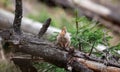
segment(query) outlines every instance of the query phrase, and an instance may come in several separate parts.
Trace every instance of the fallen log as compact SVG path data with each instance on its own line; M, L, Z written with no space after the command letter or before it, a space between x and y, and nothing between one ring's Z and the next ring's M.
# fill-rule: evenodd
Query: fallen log
M119 68L108 66L103 65L105 64L97 63L92 61L86 60L80 58L77 60L86 66L91 69L95 72L119 72L120 70Z
M68 52L59 50L56 46L46 43L48 42L43 42L45 41L38 38L33 37L35 36L23 35L19 36L15 35L11 35L11 33L9 34L7 33L8 35L9 36L5 35L4 36L5 37L2 36L3 39L8 39L3 42L7 43L5 42L10 43L10 47L13 47L18 53L18 51L21 52L35 56L41 57L46 61L50 63L60 67L67 68L67 62L69 61L67 61L69 57L68 54ZM90 70L86 68L88 67L84 67L84 66L80 64L81 65L75 65L78 64L79 64L79 62L75 62L75 64L73 63L72 65L73 69L74 69L78 72L79 72L79 70L84 68L85 70L81 72L93 72ZM4 33L1 33L0 34L1 35L5 33L6 34L7 31L4 31ZM9 37L11 37L14 39L9 39ZM17 40L15 39L18 38ZM15 43L17 42L18 44Z
M55 65L59 67L61 67L67 69L67 66L69 58L72 58L72 62L70 64L71 67L78 72L93 72L90 70L93 70L95 72L119 72L120 70L120 68L119 67L107 66L102 63L94 61L92 61L86 58L83 58L77 57L71 54L69 54L69 52L62 50L60 50L62 49L58 47L53 45L53 44L48 43L43 40L39 39L40 38L35 38L35 36L25 35L27 34L19 36L15 35L8 34L9 31L11 30L7 30L5 31L3 32L5 33L1 32L0 31L0 35L6 34L8 35L3 36L5 37L2 36L3 39L8 39L3 42L7 43L11 43L9 44L10 46L8 47L13 47L18 53L18 51L23 53L28 54L39 57L42 57L45 61ZM9 39L9 37L12 38L14 39ZM20 36L20 39L15 39L18 38L19 38ZM15 43L17 42L18 44ZM81 54L80 56L82 57Z

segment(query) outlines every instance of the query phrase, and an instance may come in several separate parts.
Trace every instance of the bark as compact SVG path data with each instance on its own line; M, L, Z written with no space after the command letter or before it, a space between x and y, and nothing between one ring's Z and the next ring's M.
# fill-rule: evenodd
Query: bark
M15 18L13 24L13 26L15 33L20 34L21 34L21 28L20 30L21 26L22 14L22 1L20 0L16 0L16 4L15 8L16 6L15 11Z
M4 41L8 43L9 42L10 44L9 44L10 46L9 47L13 47L18 52L18 51L21 52L35 56L42 57L46 61L59 67L62 67L66 69L67 68L68 59L70 56L68 55L68 52L65 51L63 51L57 48L59 48L53 45L43 41L45 41L38 38L35 38L35 36L25 35L24 34L20 36L20 39L18 38L19 36L15 35L8 34L8 36L5 37L7 40ZM83 69L84 68L85 70L81 72L93 72L87 68L87 67L81 64L79 62L75 61L75 63L73 63L73 66L72 66L74 70L76 70L77 72L79 72L79 69ZM9 41L7 37L12 38ZM4 31L4 33L9 31ZM1 36L3 33L0 33ZM17 40L17 44L16 44L16 40ZM4 39L4 37L3 37L4 35L2 37ZM18 39L16 39L17 37ZM7 41L8 40L8 42ZM18 40L20 40L18 41ZM10 30L9 30L10 31ZM15 39L14 38L15 38Z
M24 34L20 36L20 42L19 40L18 44L17 44L13 42L17 40L15 39L19 37L15 37L18 35L13 35L6 33L9 35L7 36L6 37L7 40L3 41L11 44L9 44L10 46L8 47L11 47L15 49L17 51L35 56L42 57L45 61L55 65L59 67L61 67L67 69L68 62L69 64L73 69L74 70L78 72L92 72L92 69L95 72L114 72L112 71L117 72L119 72L120 70L119 65L118 67L112 66L107 66L103 64L105 62L103 61L100 62L99 60L96 61L92 59L85 56L85 54L83 54L80 52L75 50L73 54L70 54L69 51L65 51L61 48L56 46L53 44L48 43L41 39L37 38L34 36ZM0 31L0 35L4 34L1 32ZM5 32L9 32L8 31L4 31L4 33L6 34ZM7 38L8 37L12 38L11 39ZM2 38L4 39L3 35Z
M41 38L47 30L50 24L51 20L51 18L48 18L44 24L43 25L41 29L40 30L39 35L38 33L39 38Z
M113 67L109 66L105 66L104 64L93 62L94 61L85 60L81 58L80 58L77 60L86 66L91 69L95 72L120 72L120 68Z

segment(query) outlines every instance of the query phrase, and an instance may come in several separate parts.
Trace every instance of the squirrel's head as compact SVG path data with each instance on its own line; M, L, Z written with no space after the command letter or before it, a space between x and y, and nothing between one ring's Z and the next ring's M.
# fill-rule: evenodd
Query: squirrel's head
M63 36L65 35L67 31L65 26L64 26L61 31L60 35Z

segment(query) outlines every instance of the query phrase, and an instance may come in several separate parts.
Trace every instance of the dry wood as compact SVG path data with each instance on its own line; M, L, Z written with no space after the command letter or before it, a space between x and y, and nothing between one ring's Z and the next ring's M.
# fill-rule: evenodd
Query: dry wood
M97 61L92 61L86 58L85 59L83 58L78 58L83 56L81 56L82 54L80 53L75 53L80 56L79 57L75 57L77 56L75 55L68 54L70 53L63 50L60 50L60 48L53 45L49 43L50 44L45 43L47 44L40 44L45 41L42 40L37 38L35 38L35 36L26 35L22 35L19 43L21 44L17 44L17 45L13 43L14 44L11 44L17 51L25 53L36 56L41 57L46 61L57 66L61 67L66 68L67 62L68 64L68 59L71 58L73 58L73 61L71 63L72 68L78 71L79 72L79 71L84 72L90 72L88 71L92 72L86 68L88 68L96 72L104 72L102 69L101 71L102 67L105 71L110 72L116 70L115 72L119 72L120 70L120 68L116 67L108 66L108 67L103 64L104 63L95 62ZM111 68L111 71L110 71L107 69ZM37 44L35 43L36 41L37 43ZM11 43L9 40L8 41ZM38 43L39 41L39 45Z
M45 22L40 30L39 35L38 33L39 38L41 38L47 30L50 24L51 20L51 18L48 18Z
M95 72L120 72L120 68L113 67L109 66L105 66L104 64L93 62L95 61L91 61L80 58L78 58L78 61L85 65L86 66L91 69Z
M13 26L15 33L20 34L21 34L21 28L20 30L21 26L22 14L22 1L20 0L16 0L16 4L15 8L16 6L15 11L15 18L13 24Z

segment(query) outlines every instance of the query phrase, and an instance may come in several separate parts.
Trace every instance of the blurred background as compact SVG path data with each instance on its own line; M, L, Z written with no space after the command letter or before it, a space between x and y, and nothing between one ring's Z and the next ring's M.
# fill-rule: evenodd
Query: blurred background
M35 24L33 23L36 22L37 22L41 24L45 22L47 18L51 18L52 19L51 26L53 31L52 35L48 36L47 37L48 40L54 43L56 40L56 36L62 27L66 26L66 27L68 31L71 35L71 46L75 47L77 49L86 53L88 53L93 45L94 45L94 49L95 47L93 54L96 54L97 56L101 56L101 53L97 53L98 51L102 51L108 48L110 48L110 52L116 56L119 56L120 52L119 49L120 51L120 0L22 0L23 2L23 16L33 21L34 21L32 24L32 22L28 22L29 25L29 23L33 25ZM42 62L34 62L33 64L35 68L36 68L38 72L66 72L66 70L57 67L48 63L44 62L40 61ZM20 71L19 68L16 68L13 63L9 62L6 60L1 60L4 59L4 53L1 53L0 66L0 72L13 72ZM15 6L15 0L0 0L0 10L2 12L1 10L5 10L5 12L9 12L14 14ZM6 20L1 16L0 19L4 19L6 21L7 21L7 18ZM33 32L35 29L36 28L33 28ZM3 25L1 21L1 26ZM4 23L9 23L9 21L7 22ZM22 19L25 20L27 19ZM24 26L23 29L25 28Z

